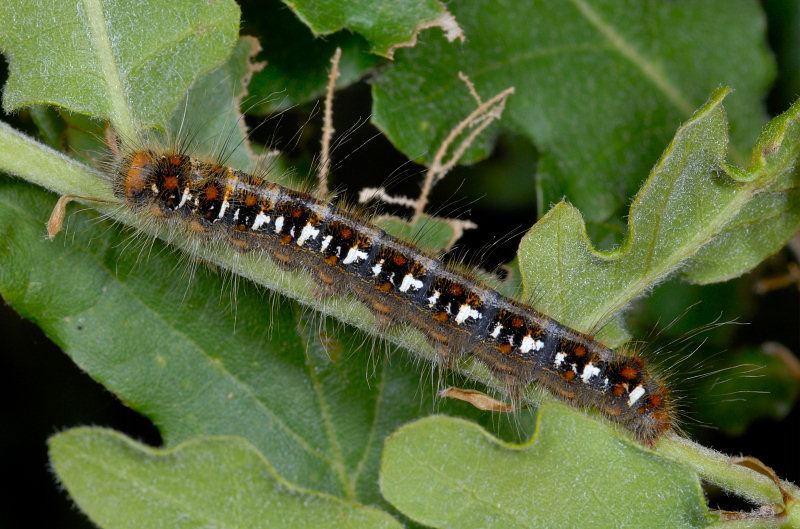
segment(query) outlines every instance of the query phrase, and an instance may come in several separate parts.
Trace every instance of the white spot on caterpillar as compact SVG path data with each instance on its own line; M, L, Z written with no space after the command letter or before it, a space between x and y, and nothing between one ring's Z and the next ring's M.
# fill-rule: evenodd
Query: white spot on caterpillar
M295 236L295 226L292 226L289 233L293 239Z
M227 199L225 199L222 204L217 219L222 219L226 211L229 206L229 203Z
M255 219L251 230L255 231L259 229L263 225L270 223L270 218L262 212L259 212Z
M281 215L281 217L278 217L275 221L275 227L274 229L275 233L280 233L282 229L284 223L284 219Z
M543 347L544 343L540 340L534 339L529 335L528 335L523 338L520 348L522 353L526 353L532 350L535 351L539 351Z
M151 190L152 190L154 195L157 195L158 193L158 188L156 184L154 182L151 186Z
M405 275L399 289L402 292L407 292L412 286L414 290L419 290L423 285L423 281L415 279L411 273Z
M333 236L329 235L323 239L321 246L321 250L319 251L323 252L326 250L333 238Z
M181 200L179 204L176 209L180 209L191 197L190 191L190 187L187 186L184 190Z
M491 337L496 338L498 337L503 327L503 325L498 323L495 327L490 335Z
M428 298L429 306L430 307L432 307L437 301L440 296L441 295L439 291L434 291L434 294Z
M350 248L347 255L342 262L343 265L347 265L357 261L365 259L368 257L368 253L362 251L356 246Z
M382 259L379 262L372 267L373 276L377 276L381 273L382 267L385 261L386 260Z
M459 307L459 310L455 318L455 322L458 324L462 324L464 322L469 318L478 319L482 318L482 314L478 311L474 309L468 304L464 304Z
M628 402L628 406L630 407L644 395L646 391L640 383L634 390L630 392Z
M559 367L566 357L567 356L563 353L560 352L555 355L554 364L555 367Z
M581 378L584 383L588 383L591 378L598 375L601 370L590 362L585 365L582 373Z
M306 222L308 223L304 226L299 238L297 240L297 246L302 246L309 238L314 239L320 234L320 230L314 227L311 222Z
M240 212L240 208L237 208L234 214L233 219L234 222L238 220Z

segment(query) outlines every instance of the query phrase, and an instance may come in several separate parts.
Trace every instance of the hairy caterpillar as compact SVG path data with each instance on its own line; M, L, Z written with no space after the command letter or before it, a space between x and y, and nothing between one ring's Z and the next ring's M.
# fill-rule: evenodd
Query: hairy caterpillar
M352 293L376 314L386 327L405 322L423 330L446 365L467 354L479 360L515 394L533 380L568 402L581 406L592 406L633 432L637 439L650 446L672 425L672 410L667 389L649 370L641 358L615 351L572 329L461 274L353 214L304 193L286 188L242 171L195 159L178 149L160 151L148 148L132 150L119 159L114 176L114 193L128 207L197 236L224 240L240 251L263 250L282 268L310 270L326 294Z

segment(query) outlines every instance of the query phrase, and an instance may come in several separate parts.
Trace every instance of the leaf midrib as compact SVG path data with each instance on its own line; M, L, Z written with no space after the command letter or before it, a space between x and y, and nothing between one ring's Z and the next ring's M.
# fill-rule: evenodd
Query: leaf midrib
M85 10L88 28L93 48L102 71L108 97L111 108L111 114L110 119L117 133L123 137L132 138L136 137L134 122L126 96L120 71L114 57L111 40L109 35L103 8L100 0L80 0Z

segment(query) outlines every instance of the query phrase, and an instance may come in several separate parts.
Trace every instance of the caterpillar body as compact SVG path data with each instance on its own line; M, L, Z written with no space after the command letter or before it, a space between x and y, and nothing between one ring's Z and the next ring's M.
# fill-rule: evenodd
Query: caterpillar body
M513 395L535 381L560 398L578 406L591 406L632 432L639 441L650 446L672 426L673 414L668 391L640 357L613 350L577 331L458 272L346 210L309 195L235 169L195 159L180 150L137 149L121 156L115 165L114 193L127 207L165 222L176 223L198 236L220 238L241 251L264 250L281 268L310 270L323 292L334 294L350 293L367 305L384 325L409 324L422 330L446 365L468 354L485 364Z

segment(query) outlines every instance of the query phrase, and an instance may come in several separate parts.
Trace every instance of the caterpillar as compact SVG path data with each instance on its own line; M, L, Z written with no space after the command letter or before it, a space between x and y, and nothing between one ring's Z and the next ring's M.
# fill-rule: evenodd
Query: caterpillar
M308 270L314 277L322 295L350 293L372 310L384 327L406 323L423 330L445 366L469 355L483 363L513 396L534 381L560 398L575 405L592 407L631 431L636 439L649 446L672 427L673 411L667 388L652 372L641 357L610 349L589 336L557 322L529 306L509 298L380 229L356 214L301 191L293 190L253 174L191 157L180 149L139 148L119 156L112 174L114 195L129 209L200 236L225 241L242 252L261 250L283 268Z

